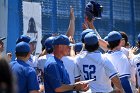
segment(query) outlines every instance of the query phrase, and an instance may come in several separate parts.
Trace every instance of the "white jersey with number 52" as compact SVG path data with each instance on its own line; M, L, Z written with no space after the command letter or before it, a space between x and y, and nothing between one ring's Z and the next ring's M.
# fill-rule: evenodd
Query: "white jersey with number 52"
M95 79L95 80L89 83L90 89L93 92L111 92L112 90L111 84L111 80L110 79L117 75L117 72L110 61L102 54L98 51L95 52L87 53L80 54L76 59L76 62L81 73L82 78L85 80Z

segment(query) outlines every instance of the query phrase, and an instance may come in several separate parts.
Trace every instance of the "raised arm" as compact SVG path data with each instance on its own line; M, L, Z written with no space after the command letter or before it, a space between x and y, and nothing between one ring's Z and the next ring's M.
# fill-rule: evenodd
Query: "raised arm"
M95 28L94 24L92 23L94 23L94 19L93 18L90 22L87 18L86 16L85 19L85 24L87 24L90 29L93 29L99 40L99 44L101 48L105 51L109 50L108 49L107 47L108 43L109 42L107 42L101 38L100 34L99 34Z
M75 22L74 9L73 10L72 6L70 6L70 21L68 29L66 33L66 34L69 38L70 36L73 37L75 32Z

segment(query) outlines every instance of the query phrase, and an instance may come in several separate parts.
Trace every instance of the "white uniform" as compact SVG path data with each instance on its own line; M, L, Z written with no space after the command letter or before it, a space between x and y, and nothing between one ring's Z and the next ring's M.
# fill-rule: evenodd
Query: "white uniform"
M74 84L75 83L75 79L79 79L80 77L79 71L77 67L76 63L74 63L74 58L73 58L69 56L64 56L66 57L62 57L62 59L60 60L62 60L65 67L68 73L70 78L71 84Z
M133 65L130 60L132 59L128 59L129 63L130 63L130 71L131 79L130 77L131 88L133 92L134 93L136 93L136 86L135 88L136 84L136 77L135 79L136 70L134 66L131 65ZM126 58L129 58L129 49L125 48L126 47L121 47L121 51L128 57Z
M68 71L66 72L68 72L71 84L74 84L75 83L75 79L79 79L80 78L80 74L77 66L75 62L74 63L74 58L73 58L69 56L66 56L62 57L61 61L62 60L66 70ZM76 93L74 90L73 93Z
M49 57L53 56L53 54L49 54L39 57L37 64L37 67L42 70L43 73L44 71L44 66L46 62Z
M90 88L90 92L84 92L87 93L102 92L110 92L114 89L111 86L111 81L110 79L117 75L117 72L111 63L104 55L97 51L95 52L90 52L92 53L84 52L84 53L79 55L79 57L77 57L76 62L78 66L79 70L80 68L81 75L85 81L86 80L95 79L95 80L89 83Z
M131 77L130 76L130 64L127 57L126 56L122 51L113 51L115 52L107 53L106 54L107 58L109 59L119 73L119 77L121 78L127 76Z
M31 67L36 68L37 66L37 58L38 57L31 55L28 61L27 60L27 65L28 63Z
M127 56L128 59L129 54L129 50L127 48L123 47L121 47L121 51Z
M138 85L140 88L140 54L136 55L131 61L132 65L136 68L136 72L138 81Z

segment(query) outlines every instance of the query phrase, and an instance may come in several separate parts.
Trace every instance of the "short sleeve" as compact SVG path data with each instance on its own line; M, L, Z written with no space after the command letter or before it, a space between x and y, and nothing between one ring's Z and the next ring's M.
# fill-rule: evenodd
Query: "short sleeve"
M112 78L118 74L118 73L111 62L106 58L104 58L103 67L104 65L106 75L111 79Z
M126 77L130 77L130 64L127 58L122 58L121 62L122 63L118 64L118 69L117 69L119 73L119 76L120 78L128 76Z
M51 86L49 87L52 87L54 90L62 85L61 79L58 67L57 67L56 63L51 63L53 64L49 64L47 67L47 68L44 69L44 74L45 82L43 83L47 83Z
M28 75L27 84L29 92L30 91L35 90L39 90L39 84L37 80L37 76L35 70L32 68L30 68Z

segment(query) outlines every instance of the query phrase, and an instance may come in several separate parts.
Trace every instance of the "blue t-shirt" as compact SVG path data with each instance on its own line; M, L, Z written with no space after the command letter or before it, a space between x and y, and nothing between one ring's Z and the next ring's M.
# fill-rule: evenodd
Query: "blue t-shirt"
M63 84L70 84L70 81L69 76L64 66L62 61L59 59L55 57L49 57L46 62L45 64L44 71L44 81L45 89L45 93L56 93L55 90L55 89L59 87ZM67 92L62 92L65 93L74 93L71 91L65 91Z
M18 93L28 93L33 90L39 90L39 85L37 81L37 78L36 73L34 69L35 68L33 68L29 65L23 61L22 60L18 60L17 58L17 60L10 62L11 68L13 72L16 76L18 85Z

